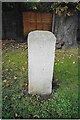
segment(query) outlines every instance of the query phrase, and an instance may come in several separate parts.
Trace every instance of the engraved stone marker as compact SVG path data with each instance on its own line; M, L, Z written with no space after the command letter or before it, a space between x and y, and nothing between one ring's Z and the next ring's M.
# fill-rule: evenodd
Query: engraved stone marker
M56 39L53 33L52 33L48 31L44 31L36 30L37 31L33 31L29 33L28 38L28 93L31 94L38 94L43 95L47 94L45 95L51 94L52 90L52 81L53 73L54 63L55 51L55 47Z

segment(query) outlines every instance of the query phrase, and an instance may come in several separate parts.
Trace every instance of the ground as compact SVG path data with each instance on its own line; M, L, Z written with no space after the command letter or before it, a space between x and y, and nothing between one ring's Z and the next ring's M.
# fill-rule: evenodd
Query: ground
M16 119L25 118L23 119L30 118L79 118L78 103L79 102L78 99L78 48L72 48L64 50L56 50L55 61L54 69L54 73L53 90L51 95L49 96L44 96L44 97L37 95L28 95L28 70L28 55L27 44L25 43L18 43L12 42L10 43L3 43L2 60L2 104L3 104L2 109L2 118L7 119L13 119L18 118Z

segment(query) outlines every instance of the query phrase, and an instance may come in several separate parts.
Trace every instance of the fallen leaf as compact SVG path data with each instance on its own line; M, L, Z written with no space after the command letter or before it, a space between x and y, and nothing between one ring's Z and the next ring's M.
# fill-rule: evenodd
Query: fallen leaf
M3 83L6 83L7 82L6 78L4 81L3 79Z
M22 68L23 72L25 69L23 66Z
M15 117L19 116L17 115L19 114L15 113Z
M8 71L8 69L5 70Z
M33 118L39 118L39 116L38 115L34 115Z
M14 80L18 79L16 78L18 77L14 76Z
M29 84L26 83L25 85L27 86Z
M11 85L7 83L5 86L8 87Z
M75 64L75 61L72 63Z
M4 99L5 100L9 97L7 96L5 96Z

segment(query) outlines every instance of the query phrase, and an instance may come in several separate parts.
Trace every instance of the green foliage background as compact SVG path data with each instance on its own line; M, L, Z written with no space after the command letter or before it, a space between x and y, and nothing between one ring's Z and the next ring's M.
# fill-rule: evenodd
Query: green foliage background
M73 11L80 11L80 2L76 3L71 2L67 3L63 2L26 2L18 3L12 2L14 3L10 2L11 3L7 2L9 3L5 2L7 3L3 3L3 10L16 10L21 11L30 10L44 12L51 12L55 11L56 13L56 14L60 15L61 13L65 13L65 15L69 15L67 13L71 12L70 13Z

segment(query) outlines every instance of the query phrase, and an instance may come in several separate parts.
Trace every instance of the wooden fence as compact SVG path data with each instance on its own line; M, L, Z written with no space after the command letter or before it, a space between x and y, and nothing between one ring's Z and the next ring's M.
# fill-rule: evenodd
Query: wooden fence
M24 30L24 35L26 35L30 32L34 30L46 30L51 31L52 29L52 14L50 13L43 13L29 12L23 12L23 24L24 28L23 26Z

